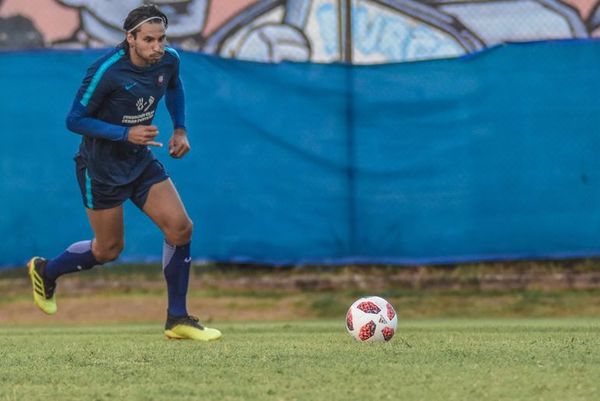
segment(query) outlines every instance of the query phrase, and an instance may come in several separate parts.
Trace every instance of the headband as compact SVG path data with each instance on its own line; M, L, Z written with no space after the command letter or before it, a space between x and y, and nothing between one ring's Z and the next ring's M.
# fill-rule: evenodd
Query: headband
M157 16L153 16L143 20L136 25L132 28L126 31L127 33L131 33L132 32L143 24L147 22L156 19L160 19L166 26L166 24L165 20L161 17Z

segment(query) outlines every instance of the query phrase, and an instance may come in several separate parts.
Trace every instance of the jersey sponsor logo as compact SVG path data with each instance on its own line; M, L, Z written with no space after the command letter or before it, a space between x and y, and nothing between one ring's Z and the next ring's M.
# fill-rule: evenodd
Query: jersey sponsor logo
M150 111L136 115L124 115L122 119L122 123L125 124L138 124L145 121L152 120L154 116L155 112L155 110L150 110Z
M154 116L156 110L150 110L151 106L156 102L154 96L150 96L146 102L145 97L141 97L137 100L136 105L137 111L142 113L135 115L124 115L122 118L122 123L127 124L137 124L146 121L151 120Z
M150 96L147 102L145 101L143 97L139 98L137 102L136 103L137 110L147 112L150 107L151 107L155 100L154 96Z
M131 82L133 83L126 84L124 88L128 91L133 88L133 87L137 85L137 82Z

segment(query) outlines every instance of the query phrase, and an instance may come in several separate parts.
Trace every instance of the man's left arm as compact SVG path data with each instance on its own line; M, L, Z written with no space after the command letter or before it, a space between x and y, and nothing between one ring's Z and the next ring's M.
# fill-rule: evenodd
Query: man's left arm
M185 96L182 82L178 75L177 75L171 82L166 91L165 97L166 105L174 125L174 132L169 142L169 154L175 158L182 158L190 149L190 145L187 136L187 131L185 125Z

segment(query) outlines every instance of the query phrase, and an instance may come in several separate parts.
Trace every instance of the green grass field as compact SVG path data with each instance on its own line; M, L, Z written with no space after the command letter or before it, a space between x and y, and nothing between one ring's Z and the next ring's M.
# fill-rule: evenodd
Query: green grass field
M0 326L0 401L39 400L346 400L586 400L600 400L600 319L574 319L401 320L396 337L388 344L359 344L346 334L343 320L281 323L228 323L215 325L224 331L223 340L209 344L163 339L160 325L66 326L56 327Z

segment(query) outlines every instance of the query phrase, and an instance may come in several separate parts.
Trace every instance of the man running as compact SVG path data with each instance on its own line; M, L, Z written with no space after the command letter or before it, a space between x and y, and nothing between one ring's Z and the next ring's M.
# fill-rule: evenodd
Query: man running
M117 259L124 246L123 204L128 198L156 223L164 234L163 257L163 269L168 291L168 305L165 334L169 338L209 341L221 338L219 330L205 327L194 317L188 314L186 303L191 258L190 247L193 225L175 188L163 166L155 157L149 147L163 147L157 140L158 128L151 124L158 104L163 95L174 126L174 132L168 144L169 155L181 159L190 149L185 124L184 90L179 75L179 56L175 50L165 45L168 19L155 5L144 5L131 11L124 22L125 40L89 68L67 118L67 128L83 136L79 151L75 158L77 177L89 221L94 233L94 239L75 243L54 259L33 257L28 264L35 304L48 315L56 313L56 281L62 275L88 269Z

